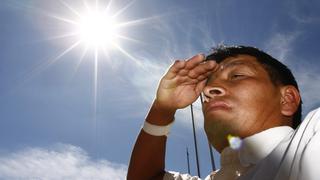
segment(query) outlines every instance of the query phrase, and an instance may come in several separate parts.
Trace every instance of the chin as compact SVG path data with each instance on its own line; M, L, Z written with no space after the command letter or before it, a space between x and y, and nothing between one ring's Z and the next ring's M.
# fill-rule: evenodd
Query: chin
M233 119L231 114L229 111L228 113L219 111L213 111L215 112L211 112L204 114L204 117L205 121L212 122L230 122L232 118Z
M217 136L225 138L229 135L239 136L241 135L243 130L241 128L243 124L244 123L237 123L240 121L236 121L234 118L223 116L211 116L211 115L205 117L204 126L205 131L208 137L210 136L211 137Z

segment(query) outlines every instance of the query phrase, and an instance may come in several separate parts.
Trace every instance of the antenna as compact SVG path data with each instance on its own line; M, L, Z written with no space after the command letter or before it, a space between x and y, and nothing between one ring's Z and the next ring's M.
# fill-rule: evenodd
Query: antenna
M191 112L192 120L193 130L194 142L196 157L197 171L199 179L201 177L200 172L199 160L198 156L198 152L197 143L195 129L194 119L193 108L193 104L191 104Z
M187 163L188 173L189 175L190 173L190 165L189 156L188 147L186 147Z
M210 156L212 168L212 171L215 171L217 169L215 167L213 153L212 148L210 143L208 139L208 144L209 148Z

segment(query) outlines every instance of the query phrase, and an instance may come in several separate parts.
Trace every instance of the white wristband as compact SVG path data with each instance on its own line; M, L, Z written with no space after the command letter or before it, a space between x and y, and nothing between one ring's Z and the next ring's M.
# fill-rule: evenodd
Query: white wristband
M142 129L148 134L155 136L168 136L168 135L170 131L171 125L172 127L173 122L165 126L160 126L151 124L146 121L145 121Z

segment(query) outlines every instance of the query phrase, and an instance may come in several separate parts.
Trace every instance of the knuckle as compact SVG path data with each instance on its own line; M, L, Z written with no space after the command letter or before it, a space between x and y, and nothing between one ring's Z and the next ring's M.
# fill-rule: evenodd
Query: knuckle
M192 78L196 78L198 76L196 72L193 70L191 70L188 74L188 76Z

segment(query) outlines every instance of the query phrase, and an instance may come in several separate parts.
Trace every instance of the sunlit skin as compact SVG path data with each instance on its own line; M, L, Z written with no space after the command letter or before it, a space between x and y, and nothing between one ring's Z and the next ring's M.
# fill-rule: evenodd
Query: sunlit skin
M177 110L178 109L184 108L189 105L197 99L202 91L206 83L206 80L211 71L215 69L217 64L213 61L203 62L204 56L200 54L191 58L187 61L177 61L170 67L168 71L165 75L160 82L156 98L156 102L160 104L160 105L169 109Z
M219 64L214 61L203 62L203 55L197 55L187 61L176 61L170 68L160 82L156 99L154 103L155 108L161 108L163 112L171 112L165 114L174 114L176 110L188 106L198 98L199 94L203 91L205 98L203 109L205 121L205 130L210 141L215 148L220 151L228 145L227 136L230 134L244 138L272 127L291 124L290 113L284 115L282 111L281 100L282 95L281 91L284 87L272 83L267 72L259 62L254 57L247 55L239 55L235 57L229 57ZM162 121L160 125L168 124L168 121Z
M300 97L299 93L295 87L290 85L282 86L273 84L270 79L267 72L263 67L254 57L247 55L241 55L227 58L219 64L214 61L205 61L205 55L198 54L189 59L177 61L171 65L167 72L162 78L159 84L156 97L145 120L152 124L161 126L167 125L173 121L176 110L187 107L197 99L202 91L205 95L205 101L203 107L205 119L205 129L208 137L212 145L220 152L228 145L228 135L238 136L243 138L273 127L285 125L291 125L291 120L298 107L300 101ZM165 160L166 136L153 136L141 130L134 147L131 158L128 170L128 179L162 179L165 172Z
M230 134L244 138L272 127L284 125L290 125L291 122L289 117L283 115L281 109L281 86L272 83L267 72L259 62L254 57L247 55L239 55L235 57L229 57L220 63L218 70L209 76L207 83L204 89L205 101L203 105L203 109L205 121L204 127L209 140L216 149L221 152L228 145L227 136Z

